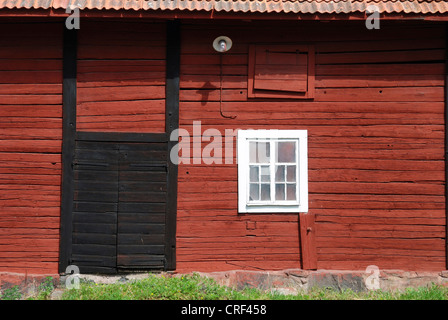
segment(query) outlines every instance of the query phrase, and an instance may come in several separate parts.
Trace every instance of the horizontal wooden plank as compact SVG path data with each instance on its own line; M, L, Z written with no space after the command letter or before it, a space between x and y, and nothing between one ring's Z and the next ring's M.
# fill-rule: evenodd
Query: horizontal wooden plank
M93 244L88 244L84 243L82 244L73 244L72 246L72 250L74 255L96 255L107 256L111 257L116 255L116 249L115 245Z
M112 191L108 191L92 190L80 189L82 190L76 190L74 193L74 200L77 201L91 201L105 203L114 203L118 202L119 197L116 190Z
M401 222L405 224L444 224L443 219L445 214L443 209L422 209L418 210L382 209L371 210L367 209L352 209L348 208L334 209L320 209L314 208L313 212L324 220L329 218L327 216L351 217L384 218L388 219L397 218L406 218L406 220ZM444 198L440 196L440 199L434 201L444 202ZM429 197L428 202L433 200ZM401 221L397 221L398 224ZM383 223L381 220L380 224Z
M184 75L215 75L220 74L228 76L231 75L235 75L239 76L243 75L247 75L247 66L241 65L224 65L221 67L218 65L181 65L180 72L180 78Z
M100 267L114 267L116 262L116 256L109 256L98 254L94 255L80 254L73 254L72 257L73 263L79 267L81 272L85 273L89 272L90 268L89 269L86 267L97 267L93 273L96 273L100 270L104 270Z
M136 59L124 59L110 60L112 59L104 60L90 59L86 60L78 59L77 63L78 73L82 77L84 73L97 72L104 72L111 71L109 72L131 71L146 71L150 70L157 71L164 71L160 68L166 65L165 60L158 60Z
M115 234L117 229L116 225L114 224L110 224L102 223L104 224L94 223L80 223L76 222L78 223L73 223L73 231L77 233L98 233L111 234Z
M167 177L166 172L156 171L140 171L136 176L135 172L129 171L121 171L119 174L119 179L124 183L128 181L133 182L143 182L145 183L149 181L154 182L166 182Z
M127 234L122 234L118 235L117 240L117 244L120 245L146 244L152 244L156 243L163 244L165 240L165 235L163 234L156 234L138 233L135 232ZM121 213L120 217L123 216Z
M164 224L166 218L164 213L153 213L149 212L143 213L124 213L120 212L118 216L118 219L119 223L129 223L160 224Z
M240 270L251 270L256 271L268 269L271 270L283 270L289 268L297 268L300 264L300 257L298 254L292 261L278 260L274 258L268 260L264 259L256 260L253 259L244 261L240 260L233 260L229 259L216 261L195 261L191 255L185 257L180 255L177 259L177 270L180 272L192 272L195 270L204 270L204 272L208 272L239 269Z
M246 75L239 75L227 76L225 75L221 77L218 75L182 75L180 78L180 89L199 89L197 88L205 89L221 88L226 89L237 89L241 88L243 89L247 89L247 84L248 80Z
M117 232L119 237L125 237L125 234L139 233L146 234L165 234L165 224L143 223L137 222L133 223L123 222L119 220Z
M8 95L2 94L4 95L0 95L0 105L12 105L16 104L18 105L29 104L29 105L33 104L40 105L38 104L49 105L53 104L56 105L62 105L62 95L56 94L38 94L22 95L14 94Z
M340 89L328 88L320 88L315 90L315 101L355 101L359 102L364 101L368 102L381 101L413 102L420 101L435 101L439 102L443 101L443 87L391 87L389 88L347 88L342 93ZM247 101L247 90L243 89L234 89L214 90L200 89L202 90L184 90L180 91L180 101Z
M214 54L212 53L208 54L192 53L190 54L181 52L181 65L221 65L221 61L223 65L247 65L248 61L247 54L236 54L231 51L223 55L215 52Z
M356 258L358 259L344 260L341 255L337 261L333 260L328 261L324 260L325 258L318 256L318 269L323 269L357 270L365 270L366 266L373 264L378 266L382 270L392 269L399 270L407 270L411 271L415 270L436 271L444 268L445 263L443 258L439 258L438 261L434 259L411 259L407 257L400 259L396 258L392 259L387 257L381 258L377 257L364 259L361 257Z
M165 245L157 245L147 244L149 245L141 244L136 244L134 245L118 245L117 248L117 254L120 255L132 255L136 254L149 255L164 255L165 247Z
M30 58L26 59L12 58L7 59L0 59L0 70L2 75L4 71L11 71L15 72L20 71L55 71L61 73L62 71L62 59L52 59L44 58L40 59L36 58L37 59ZM38 43L42 39L37 39Z
M115 203L109 203L89 202L85 202L75 201L73 207L73 211L78 212L89 212L106 213L117 212L118 205Z
M114 234L109 234L87 233L80 233L74 232L73 235L73 244L82 245L99 245L112 246L116 246L117 240L117 236Z
M3 90L1 94L45 94L45 92L53 94L60 94L61 90L56 90L62 84L62 71L0 71L1 79L0 77L0 82L4 87L8 84L26 84L28 88L17 87L9 91ZM50 85L45 85L43 84L52 84Z
M121 181L120 184L120 191L137 192L166 192L167 187L167 183L165 182L155 182L151 181L135 182L131 180L132 181Z
M308 117L318 113L333 113L337 115L342 112L347 113L355 113L400 114L404 113L409 114L432 113L443 114L444 106L444 102L435 102L430 104L423 102L381 102L373 101L360 103L351 101L339 102L332 102L300 101L300 104L296 101L283 101L279 104L272 101L261 101L245 101L242 105L242 102L222 102L222 106L223 110L234 112L244 109L244 112L252 112L257 113L264 112L269 113L278 112L293 113L297 114L298 110L298 106L300 106L300 114ZM205 112L219 110L220 103L211 101L181 101L181 120L184 113L185 114L199 110Z
M443 250L444 246L444 239L390 239L374 238L376 239L368 238L352 238L348 237L326 238L319 237L315 239L317 247L321 247L360 248L391 248L401 249L430 250Z
M442 209L445 207L444 203L436 202L421 202L399 201L393 202L373 200L355 201L348 199L343 200L345 201L323 200L316 198L311 201L309 206L313 209L342 209L344 208L352 210L352 209L387 210L425 210L423 209L432 210Z
M309 181L318 182L316 181L355 182L418 182L416 181L424 182L437 181L441 182L445 179L443 170L435 171L429 171L425 172L419 171L399 171L367 170L337 169L319 169L317 170L309 170L308 175Z
M443 74L444 66L443 68L443 63L434 63L408 64L367 64L345 65L316 65L316 76L333 75L409 75L439 75Z
M89 212L78 212L74 211L73 214L73 222L80 223L96 223L103 224L101 223L109 224L113 224L117 222L117 214L114 212L103 213Z
M11 84L14 83L14 78L9 80L7 84L0 84L0 94L60 94L62 91L62 83L48 83L43 84L37 83L15 84ZM3 73L0 73L1 74L3 77ZM7 76L9 75L4 75Z
M103 46L99 44L92 44L90 45L85 45L79 46L78 59L114 59L112 60L121 59L159 59L161 60L165 58L165 54L166 48L162 46L152 47L145 47L140 45L132 46L114 45L116 46Z
M117 256L117 266L120 268L132 268L132 267L136 268L140 267L145 268L158 268L162 269L165 265L165 255L151 255L143 254L125 255L121 254Z
M394 63L413 62L422 63L428 61L442 62L445 58L445 50L437 48L436 49L414 50L408 50L398 51L400 50L386 51L348 52L340 52L336 53L332 52L327 53L319 52L315 57L317 65L340 64L349 64L372 63Z
M421 75L344 75L329 75L317 76L315 80L316 88L333 88L376 87L382 88L389 87L439 87L443 86L443 75L428 75L425 74Z
M328 88L316 89L315 96L315 101L395 101L443 101L443 87L396 87L392 88L348 88L343 91L343 93L338 89Z
M88 180L75 180L74 183L75 186L75 190L82 190L87 191L85 190L95 191L97 190L102 192L113 191L117 192L119 187L118 186L118 181L108 181Z
M427 216L423 210L418 210L420 217L415 212L413 216L405 215L396 216L392 215L386 216L364 215L350 216L342 214L338 218L334 215L324 214L326 215L320 215L316 218L316 222L323 224L327 223L342 224L340 225L347 224L360 225L359 228L366 228L366 225L374 225L383 226L386 231L388 226L392 226L407 225L411 228L416 228L424 226L443 226L443 218L440 214L436 216ZM335 212L342 212L339 210Z
M108 101L116 101L139 100L150 100L165 99L165 86L123 86L118 89L115 87L106 87L84 88L78 88L77 103L90 102L97 101L101 102Z
M362 137L369 138L381 138L408 139L412 138L419 139L443 139L443 125L434 125L430 124L420 125L404 125L400 126L392 125L367 125L359 126L347 125L333 126L325 124L313 127L292 125L278 124L275 129L281 130L283 129L308 130L309 139L316 137L330 137L350 139ZM209 129L218 130L221 136L225 136L226 130L230 130L229 126L221 123L214 125L207 125L201 124L201 133ZM251 129L255 130L260 129L271 129L263 125L250 125L246 124L233 129ZM193 127L191 122L188 124L184 124L181 128L186 130L191 136L193 132Z
M348 194L352 193L371 194L404 194L437 195L444 195L443 184L417 183L363 183L359 182L355 184L347 182L309 182L309 188L310 192L325 193L343 193Z
M164 142L168 141L168 136L164 133L124 133L86 132L78 131L76 135L76 140L81 141L92 141L115 142L149 142L147 143L156 142ZM146 147L151 149L152 144Z
M327 41L317 42L315 45L316 52L354 52L359 51L363 52L367 51L371 52L389 50L399 50L403 51L429 49L439 49L444 48L445 45L443 37L425 37L427 38L422 38L417 41L413 39L408 39L404 38L400 39L383 39L375 41L367 39L352 41L338 41L336 38L335 41Z
M428 171L435 170L439 171L443 170L443 163L442 159L433 161L429 160L419 160L397 159L356 159L355 162L353 158L339 159L335 161L331 158L313 158L309 160L309 169L323 169L328 168L335 169L339 168L369 170L386 170L421 171Z
M16 117L36 119L43 118L62 118L62 109L60 105L43 105L41 104L37 105L31 104L33 105L26 105L3 105L0 111L0 115L6 117Z
M164 213L166 210L166 204L164 203L134 203L123 202L119 203L119 212L122 213L145 213L149 212L156 213Z
M108 183L115 183L118 179L118 177L117 172L110 172L108 169L112 167L104 167L104 170L100 171L97 168L99 167L93 167L97 170L81 170L77 168L76 167L78 166L75 166L76 170L74 172L74 178L76 181L76 183L80 182L82 183L86 181L90 181L94 180L99 182Z
M88 116L109 115L132 115L132 116L156 114L165 112L164 100L135 100L137 101L115 102L117 101L99 102L86 102L78 104L77 109L77 118Z
M20 45L6 44L1 45L3 49L0 53L0 59L8 59L10 58L15 59L19 58L26 59L62 59L62 45L58 44L57 45L49 43L46 46L43 40L38 46L34 45L31 43L24 43Z
M254 85L254 89L257 90L283 91L294 92L307 92L307 84L308 84L307 80L298 81L289 79L285 81L285 80L274 77L271 79L258 79L255 76Z
M205 221L201 222L197 221L192 222L186 221L177 227L179 236L185 236L188 234L195 234L197 238L205 238L213 235L216 237L223 237L247 235L260 236L275 236L279 237L286 236L297 235L298 233L297 223L289 222L257 222L257 227L252 230L248 230L245 222L231 221Z
M137 192L132 190L130 191L120 191L119 195L118 197L119 201L132 202L136 202L143 203L141 202L154 203L165 203L167 199L167 193L165 192L148 192L150 191L142 192Z

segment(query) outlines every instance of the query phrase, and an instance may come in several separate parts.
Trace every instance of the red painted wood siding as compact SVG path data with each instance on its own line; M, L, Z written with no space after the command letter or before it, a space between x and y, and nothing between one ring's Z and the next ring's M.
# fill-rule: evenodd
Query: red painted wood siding
M77 129L81 131L144 132L165 132L165 58L166 50L165 23L149 23L140 21L130 22L94 22L84 21L79 31L78 50L78 72Z
M268 22L224 23L214 22L184 24L182 33L180 126L192 132L192 121L202 121L202 131L216 127L223 135L225 129L245 128L306 129L309 135L309 211L315 215L317 267L327 269L364 269L372 263L383 269L434 270L445 269L444 132L444 75L445 43L443 26L435 24L404 23L400 24L381 22L381 30L367 30L362 22L338 23ZM179 165L177 256L178 270L272 269L301 268L298 214L237 214L237 164L208 165ZM286 43L312 42L316 50L316 92L313 101L247 99L248 48L250 43ZM223 89L220 97L220 57L212 48L212 40L222 34L233 39L233 48L223 56ZM220 106L225 116L237 116L233 119L220 116Z
M62 110L62 29L60 23L10 23L2 22L0 26L0 271L43 274L48 273L57 273L58 264L61 168Z

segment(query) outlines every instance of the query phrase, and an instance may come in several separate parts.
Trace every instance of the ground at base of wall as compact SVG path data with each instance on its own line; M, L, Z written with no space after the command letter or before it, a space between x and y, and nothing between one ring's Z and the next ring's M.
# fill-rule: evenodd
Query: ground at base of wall
M324 270L309 271L298 269L290 269L279 271L257 271L237 270L205 273L196 271L199 275L215 279L217 283L240 290L246 288L257 288L261 290L273 291L283 294L295 294L315 288L330 288L338 291L348 289L357 292L363 292L373 289L380 289L384 291L393 291L435 285L448 286L448 270L430 272L426 271L376 270L372 272L354 271ZM24 298L34 295L45 282L51 281L55 288L64 288L66 277L55 274L38 275L0 272L0 288L1 292L16 286L22 293ZM141 279L147 277L149 273L137 273L137 274L103 275L97 275L79 274L80 278L90 282L107 284ZM183 274L171 273L159 273L163 275L173 277L181 276ZM51 298L56 299L60 296L61 290L55 290Z
M34 295L41 290L43 285L47 285L50 283L56 288L59 284L59 278L60 278L58 274L36 274L20 273L0 272L0 297L8 294L8 290L11 294L20 292L21 298L29 297ZM15 288L18 290L13 290Z

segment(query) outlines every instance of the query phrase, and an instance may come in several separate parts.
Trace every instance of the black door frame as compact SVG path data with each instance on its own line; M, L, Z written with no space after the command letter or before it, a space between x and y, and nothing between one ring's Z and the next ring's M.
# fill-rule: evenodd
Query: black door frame
M77 29L66 29L64 22L63 45L63 107L62 170L61 193L60 239L59 262L59 273L63 274L71 263L70 259L72 252L72 235L73 227L72 214L74 194L74 184L73 163L75 152L75 143L77 139L83 139L83 133L76 131L77 81ZM106 135L101 132L95 133L90 132L88 136L96 135L98 139L102 136L119 141L140 142L147 142L161 139L167 141L167 149L168 155L177 141L170 141L171 133L179 127L179 91L180 57L180 22L176 20L167 21L166 32L167 41L166 50L166 81L165 89L166 93L165 104L165 134L137 133L110 133ZM167 190L168 194L165 226L166 230L165 251L166 263L165 270L176 270L176 229L177 207L177 187L178 169L177 165L168 160L168 179Z

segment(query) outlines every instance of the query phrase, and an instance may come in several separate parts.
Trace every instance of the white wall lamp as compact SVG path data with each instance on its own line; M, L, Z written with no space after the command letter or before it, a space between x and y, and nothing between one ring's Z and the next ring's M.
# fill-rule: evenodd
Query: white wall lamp
M218 36L213 42L213 48L218 52L222 53L226 52L231 49L232 45L232 41L229 37L225 36Z

